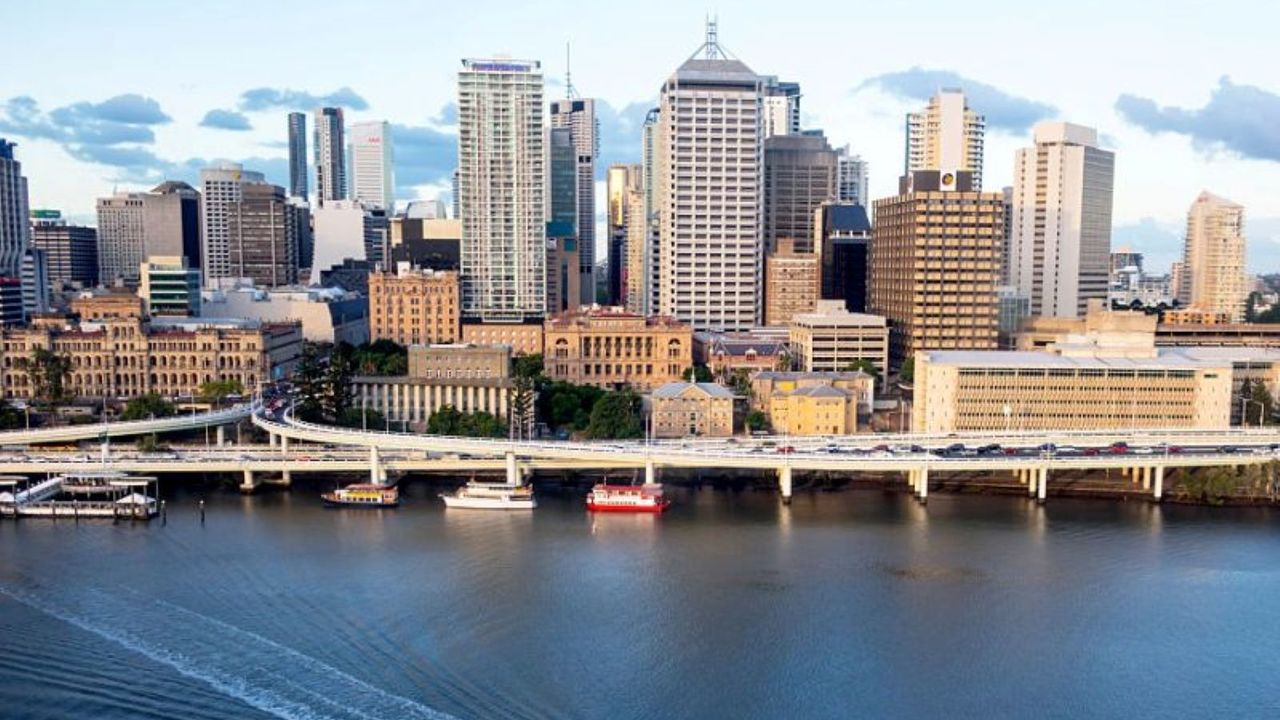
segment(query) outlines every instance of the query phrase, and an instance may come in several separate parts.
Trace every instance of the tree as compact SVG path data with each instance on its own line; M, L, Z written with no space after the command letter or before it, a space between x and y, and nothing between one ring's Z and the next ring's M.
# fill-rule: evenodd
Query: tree
M431 414L428 420L427 433L438 435L460 435L462 413L451 405L444 405Z
M6 400L0 399L0 430L5 430L18 429L24 427L25 419L23 413L21 412Z
M66 382L71 370L71 361L69 357L39 346L33 351L32 355L25 363L25 368L32 387L32 400L51 407L70 398L70 394Z
M748 430L752 432L758 432L767 430L769 425L767 416L761 410L752 410L745 416L745 423Z
M369 428L376 429L382 429L386 427L386 418L379 411L351 407L335 419L335 424L344 427L359 429Z
M535 421L535 380L531 377L523 375L518 375L514 378L511 399L511 424L515 432L515 439L532 438L532 432Z
M878 382L879 378L879 370L873 362L867 359L859 359L851 363L847 366L847 370L855 372L860 371L870 376Z
M696 364L691 367L686 369L682 376L685 381L702 383L707 382L713 382L713 376L710 370L706 365L700 364Z
M219 405L232 395L242 395L244 391L242 383L237 379L229 379L225 380L215 380L203 383L200 388L200 400Z
M309 342L304 344L301 357L294 375L295 384L298 390L298 414L301 419L311 422L323 420L326 391L324 381L324 371L320 366L315 345Z
M553 428L571 427L576 430L585 430L589 423L591 409L603 394L602 390L593 386L577 385L560 381L542 384L536 399L537 415Z
M542 354L529 354L516 357L513 362L513 373L516 378L527 378L533 380L539 379L543 377L544 369L544 360Z
M344 349L343 343L331 354L328 368L325 374L324 413L327 418L336 419L351 409L352 397L351 383L354 376L353 354L348 344Z
M592 407L586 432L588 437L594 439L628 439L642 437L644 433L641 415L641 402L639 396L629 388L618 391L606 393Z
M902 364L899 370L899 383L910 385L914 379L914 358L907 358Z
M122 419L127 421L169 417L174 415L176 411L174 404L157 394L151 393L128 400L122 415Z
M427 432L431 434L476 437L506 437L506 425L497 417L487 412L463 413L450 405L445 405L434 412L428 420Z

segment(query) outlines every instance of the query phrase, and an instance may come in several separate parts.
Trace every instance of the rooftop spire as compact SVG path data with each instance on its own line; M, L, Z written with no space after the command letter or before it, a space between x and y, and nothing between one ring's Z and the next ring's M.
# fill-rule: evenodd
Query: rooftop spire
M705 58L710 60L721 59L724 55L718 43L718 17L707 16L706 21L706 39L704 44Z
M566 59L565 78L566 98L577 98L578 94L572 83L571 76L570 49L570 43L566 41Z

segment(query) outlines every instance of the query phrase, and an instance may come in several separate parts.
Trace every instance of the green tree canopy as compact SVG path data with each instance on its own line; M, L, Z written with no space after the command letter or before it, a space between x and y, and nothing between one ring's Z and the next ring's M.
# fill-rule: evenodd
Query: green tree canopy
M899 370L899 382L906 384L912 384L914 380L914 358L907 358L902 364Z
M847 366L847 370L856 372L861 371L871 376L878 381L879 379L879 370L873 362L865 358L854 361Z
M39 346L26 361L25 366L33 391L31 400L52 406L70 399L71 394L67 386L67 379L70 374L72 364L69 357Z
M702 383L707 382L713 382L713 375L709 368L703 364L696 364L682 372L682 377L685 381Z
M528 378L534 380L541 378L544 372L544 360L542 354L529 354L516 357L513 361L513 374L518 378Z
M170 417L174 415L176 411L175 405L156 393L149 393L132 399L128 401L122 414L122 419L128 421Z
M586 431L588 437L594 439L627 439L643 437L644 433L640 397L629 389L606 393L597 400L591 410Z
M752 432L756 432L763 431L768 429L768 419L764 412L757 410L752 410L745 416L745 423L748 430Z
M228 379L226 380L216 380L203 383L200 388L200 399L206 402L221 404L231 395L242 395L244 391L242 383L237 379Z
M505 437L507 433L506 425L497 417L487 412L464 413L449 404L436 410L428 420L427 430L429 434L475 437Z

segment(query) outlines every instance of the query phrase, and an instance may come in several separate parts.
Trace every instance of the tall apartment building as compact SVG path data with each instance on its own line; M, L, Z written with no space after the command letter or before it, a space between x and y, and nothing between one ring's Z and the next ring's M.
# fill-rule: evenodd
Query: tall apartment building
M766 140L770 137L799 134L801 130L800 120L801 116L800 103L801 97L800 84L793 82L780 82L776 76L769 76L764 79L762 98L762 126L763 136Z
M833 200L837 193L837 156L821 134L770 136L764 141L763 186L763 239L766 253L776 249L779 239L793 239L796 252L813 253L815 211L821 203Z
M94 287L98 282L98 253L97 232L94 228L68 224L58 210L32 210L31 246L43 251L46 255L49 283L54 287L74 286L84 288Z
M1227 313L1236 322L1242 321L1248 293L1246 270L1246 240L1244 234L1244 207L1205 191L1198 196L1189 211L1183 258L1178 279L1177 297L1183 306L1201 310Z
M200 193L184 182L167 181L147 192L120 193L108 198L100 198L96 205L98 220L98 258L99 278L104 283L112 283L120 279L130 284L137 284L139 265L150 255L185 256L193 266L199 267L204 253L200 245Z
M644 214L648 224L643 251L644 282L645 294L642 300L642 314L648 315L654 312L658 306L660 281L660 236L656 198L658 193L657 182L659 176L658 169L657 142L660 114L660 108L653 108L648 111L642 127L642 163Z
M1073 317L1084 314L1089 298L1107 298L1115 153L1098 148L1096 129L1062 122L1042 122L1034 127L1034 147L1017 150L1014 175L1009 267L1012 283L1021 295L1030 299L1030 312L1036 316Z
M868 185L869 181L868 164L860 155L853 154L849 144L837 149L837 164L836 201L843 203L853 203L864 206L868 205Z
M325 107L315 109L314 153L317 193L317 204L322 205L328 202L343 200L348 198L348 181L346 173L343 112L341 108Z
M392 137L389 123L384 120L352 124L347 130L349 170L347 176L350 187L349 198L362 203L372 209L380 209L390 213L394 212L394 158Z
M298 282L298 238L297 217L289 205L284 188L266 183L253 183L244 185L239 201L231 204L228 214L230 230L230 277L250 279L256 285L270 288Z
M841 300L848 311L860 313L867 310L869 244L872 230L865 206L853 203L822 203L815 212L814 247L819 259L820 273L820 298L824 300Z
M887 317L891 323L891 356L903 359L920 350L953 349L993 349L997 348L999 256L1004 229L1003 193L984 193L973 190L972 177L965 172L918 171L900 181L900 195L876 201L870 256L870 312Z
M820 281L819 256L811 252L797 251L792 238L780 238L766 257L764 273L765 279L765 325L772 326L787 325L795 315L814 312L817 305Z
M758 324L761 314L761 203L762 129L761 107L762 79L741 61L726 57L718 44L713 23L701 51L681 65L662 87L656 149L658 176L655 204L660 226L658 313L675 317L699 330L746 330Z
M545 174L543 96L543 78L538 61L497 59L489 60L464 60L458 79L459 153L459 208L463 222L461 257L463 279L461 312L469 319L493 322L520 322L540 318L545 314Z
M576 155L577 190L576 194L577 214L575 225L578 241L580 302L586 304L595 303L595 290L594 279L596 234L595 229L595 163L599 153L599 130L594 105L594 99L575 97L571 83L568 87L570 96L550 103L550 125L554 128L569 128Z
M14 152L15 144L0 138L0 277L19 278L21 271L22 257L29 243L29 212L27 179L23 176L21 164L16 158Z
M982 187L983 160L985 131L985 118L969 107L963 91L945 87L932 97L927 106L920 111L908 114L906 120L906 143L905 174L920 170L966 171L972 174L974 190L980 191Z
M308 177L306 127L306 114L301 112L290 112L288 116L288 128L289 193L290 197L301 198L305 200L308 196Z
M460 338L460 282L457 272L412 268L406 263L399 263L394 271L377 270L369 274L369 333L371 341L391 340L405 346L457 342Z
M234 277L231 266L231 234L230 213L231 207L242 199L245 184L264 183L265 179L261 172L247 171L238 163L222 163L201 170L201 212L202 236L201 269L207 287L216 287L220 279ZM100 246L103 241L100 221Z

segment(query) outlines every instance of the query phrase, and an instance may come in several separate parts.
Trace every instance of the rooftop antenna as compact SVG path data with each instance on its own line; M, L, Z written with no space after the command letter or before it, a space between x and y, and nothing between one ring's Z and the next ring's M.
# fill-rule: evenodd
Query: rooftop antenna
M708 15L706 19L706 40L704 45L705 51L705 58L709 60L722 59L723 53L718 43L718 18Z
M565 76L566 98L577 98L578 94L572 83L571 76L570 49L570 43L566 41L566 67Z

